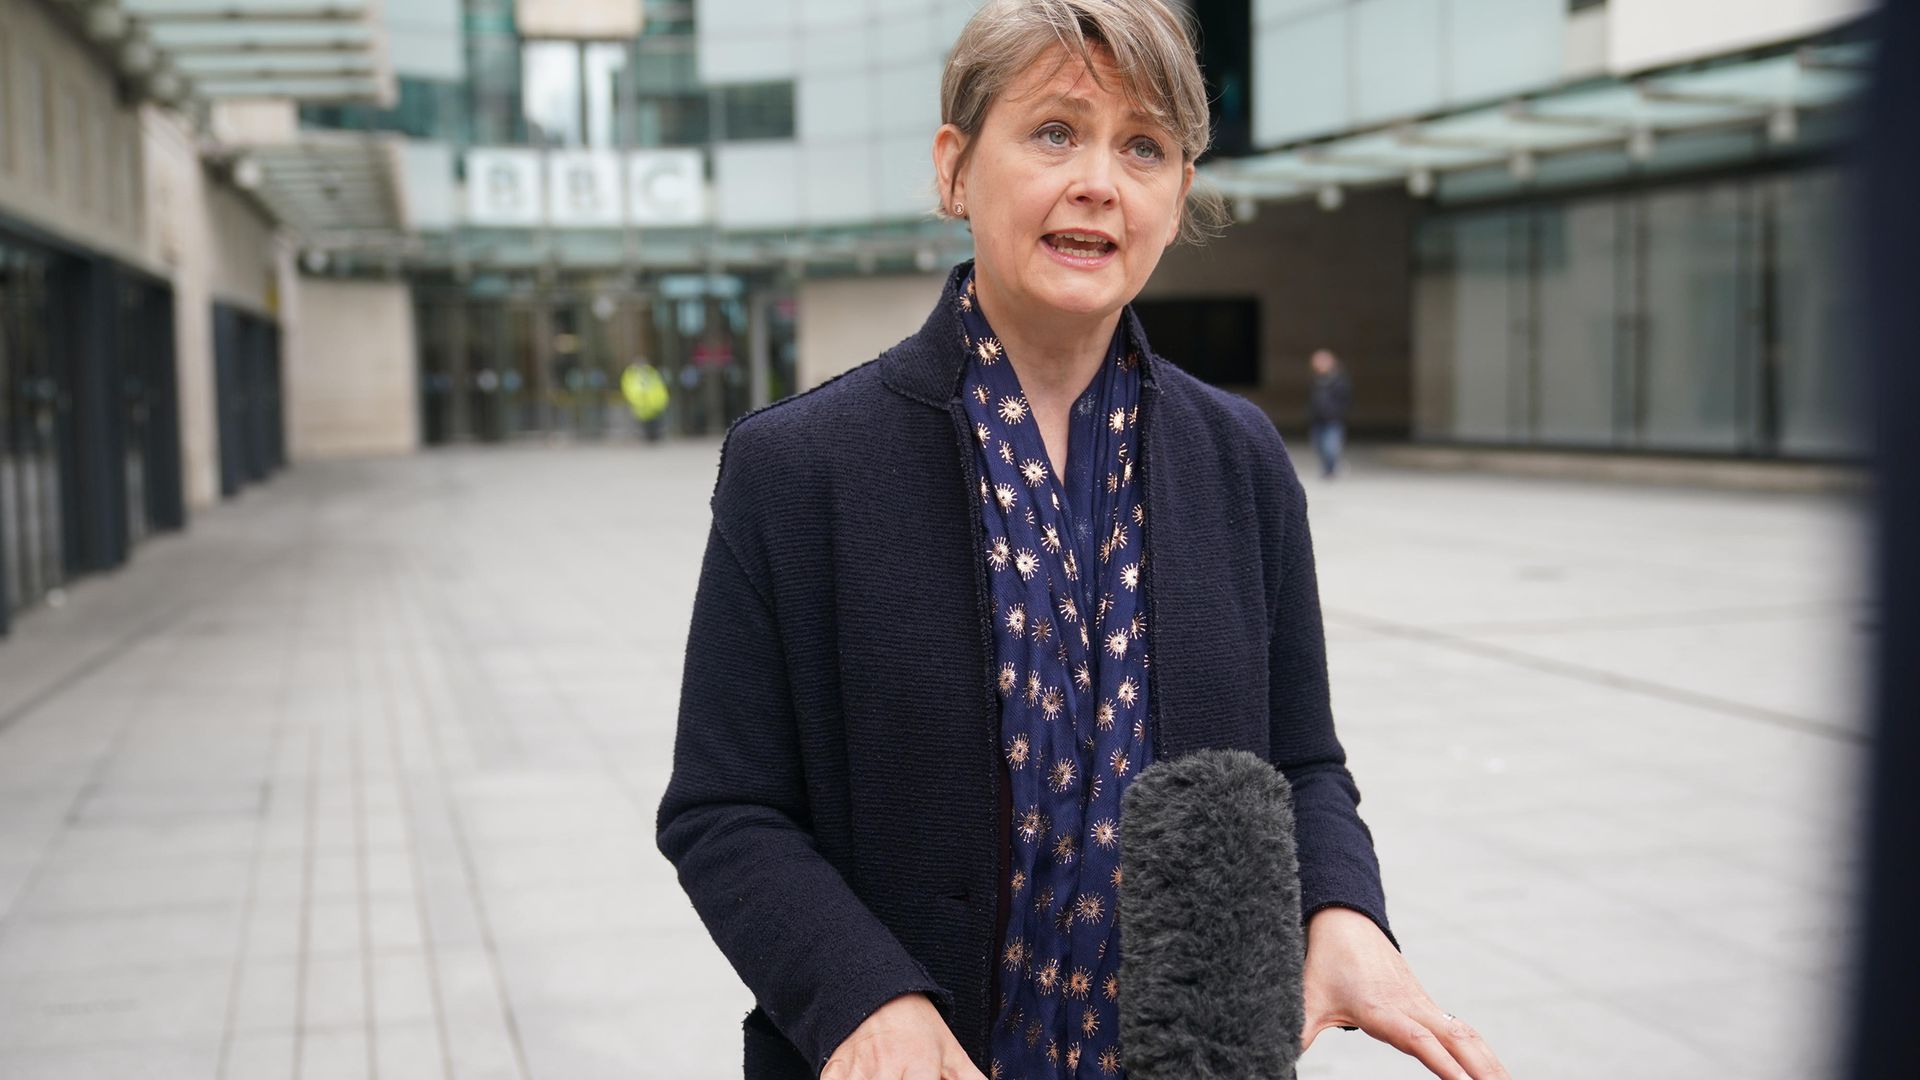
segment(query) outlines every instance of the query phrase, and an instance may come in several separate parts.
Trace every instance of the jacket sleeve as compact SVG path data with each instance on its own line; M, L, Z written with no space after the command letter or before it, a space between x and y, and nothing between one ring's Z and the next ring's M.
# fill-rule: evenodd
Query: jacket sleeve
M839 872L818 852L811 835L801 753L780 635L768 597L750 578L716 517L706 549L687 646L672 773L657 819L657 839L710 933L774 1024L818 1070L853 1029L882 1004L903 993L926 992L950 1014L951 1000L857 896Z
M1304 920L1325 907L1343 906L1365 913L1394 941L1386 916L1383 885L1371 835L1358 813L1359 793L1334 729L1325 653L1325 641L1304 489L1280 449L1281 482L1277 561L1278 580L1271 603L1269 678L1272 758L1292 784Z

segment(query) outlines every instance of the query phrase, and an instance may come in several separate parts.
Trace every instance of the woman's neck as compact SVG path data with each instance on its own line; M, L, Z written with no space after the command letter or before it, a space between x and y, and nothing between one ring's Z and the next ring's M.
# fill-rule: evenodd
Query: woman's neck
M1074 399L1090 384L1106 356L1121 313L1117 312L1080 318L1056 313L1028 313L997 297L988 281L976 274L974 299L1006 351L1030 406L1038 412L1064 415Z

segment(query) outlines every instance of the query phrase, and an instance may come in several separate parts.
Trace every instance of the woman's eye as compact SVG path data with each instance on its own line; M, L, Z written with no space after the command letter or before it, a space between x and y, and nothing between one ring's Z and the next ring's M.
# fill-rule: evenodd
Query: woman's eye
M1136 155L1147 160L1158 160L1162 155L1162 150L1158 144L1150 140L1143 140L1134 144L1133 149Z
M1059 147L1066 146L1071 139L1065 129L1058 127L1047 127L1040 132L1040 136L1047 145Z

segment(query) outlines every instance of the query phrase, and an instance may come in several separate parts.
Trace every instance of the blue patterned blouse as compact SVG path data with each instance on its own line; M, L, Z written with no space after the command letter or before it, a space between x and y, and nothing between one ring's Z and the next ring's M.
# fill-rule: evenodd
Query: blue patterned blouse
M1137 473L1139 361L1121 321L1102 367L1072 408L1064 476L1056 475L1013 368L977 305L971 277L958 296L971 355L963 389L976 437L994 621L1002 736L1012 801L1010 913L1000 952L1000 993L991 1045L991 1080L1108 1079L1123 1075L1118 1033L1120 945L1115 913L1122 876L1118 855L1122 790L1147 762L1147 631L1141 582L1143 504Z

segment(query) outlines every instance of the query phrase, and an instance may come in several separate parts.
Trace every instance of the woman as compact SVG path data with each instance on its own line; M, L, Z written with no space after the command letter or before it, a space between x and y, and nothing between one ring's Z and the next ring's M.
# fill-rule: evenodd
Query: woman
M1440 1077L1487 1079L1506 1075L1472 1030L1428 1001L1389 939L1377 864L1329 713L1322 632L1302 490L1270 421L1249 403L1205 386L1152 354L1127 308L1170 243L1201 225L1186 208L1208 115L1190 38L1163 0L988 0L950 55L933 151L944 213L971 223L977 260L957 267L923 329L870 364L739 421L726 442L690 636L672 778L660 812L659 839L703 919L759 1002L744 1024L750 1080L957 1080L1123 1076L1117 1033L1120 792L1146 763L1210 746L1254 750L1282 769L1293 787L1307 934L1307 1041L1329 1026L1357 1026L1417 1057Z

